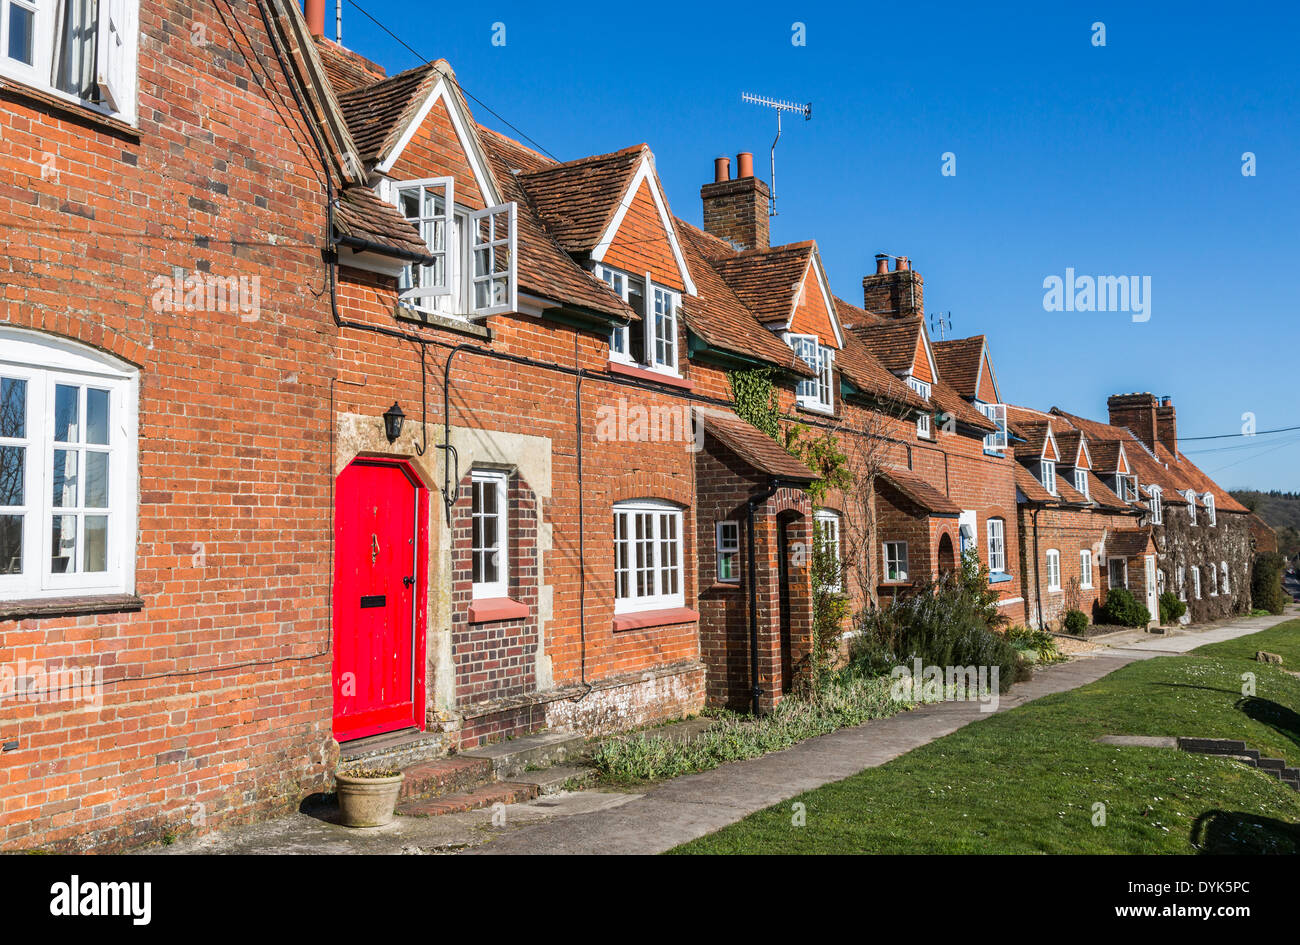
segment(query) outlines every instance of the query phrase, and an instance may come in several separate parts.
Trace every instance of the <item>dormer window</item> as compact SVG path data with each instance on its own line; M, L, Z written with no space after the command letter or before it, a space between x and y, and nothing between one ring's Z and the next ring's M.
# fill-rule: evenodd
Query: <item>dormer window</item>
M1090 498L1088 471L1077 467L1074 471L1074 485L1076 490L1086 499Z
M1188 504L1189 514L1189 525L1197 525L1197 518L1196 495L1192 490L1187 490L1182 494Z
M835 349L822 345L816 336L791 334L787 333L783 337L786 342L805 363L818 373L816 378L799 381L796 390L797 402L800 407L825 413L834 413L833 365Z
M1117 473L1115 477L1116 485L1116 493L1120 499L1126 502L1133 502L1137 501L1137 481L1135 476Z
M680 295L671 289L654 284L647 272L642 279L599 263L594 270L596 276L601 279L643 319L640 323L615 326L610 335L610 359L672 374L678 373L677 326ZM646 305L647 296L650 300L650 308Z
M1152 524L1162 524L1162 489L1158 486L1152 485L1149 490L1149 506L1151 514L1151 520Z
M402 305L417 312L457 319L479 317L517 310L516 204L508 203L476 211L455 204L454 180L447 176L395 184L398 210L419 230L433 263L407 266L400 279Z
M1203 500L1206 511L1207 521L1208 525L1212 527L1216 526L1216 518L1214 497L1212 493L1206 492L1203 496Z
M992 404L976 402L975 407L998 427L997 431L984 436L984 451L989 452L1001 452L1008 448L1008 431L1006 407L1004 404Z
M1057 495L1056 474L1056 463L1052 460L1042 459L1040 462L1040 481L1044 488L1052 495Z
M136 116L136 60L138 28L138 0L65 0L60 4L49 0L0 0L0 75L134 124Z
M916 425L918 438L928 439L932 438L932 416L927 408L918 413ZM928 401L931 396L931 385L927 382L914 377L908 377L907 382L909 387L923 399Z

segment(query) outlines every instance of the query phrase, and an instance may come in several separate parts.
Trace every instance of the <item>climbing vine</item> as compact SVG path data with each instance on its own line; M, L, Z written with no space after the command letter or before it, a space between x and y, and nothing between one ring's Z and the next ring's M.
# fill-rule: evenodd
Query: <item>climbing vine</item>
M756 369L752 370L728 372L728 377L735 413L740 417L775 440L781 440L779 399L776 386L773 382L771 369Z

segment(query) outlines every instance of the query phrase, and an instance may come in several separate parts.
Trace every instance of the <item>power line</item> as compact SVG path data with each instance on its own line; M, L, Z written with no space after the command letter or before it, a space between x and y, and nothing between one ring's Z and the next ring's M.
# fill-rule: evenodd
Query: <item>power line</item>
M535 146L545 154L558 162L559 158L539 143L501 115L467 89L458 78L457 83L461 91L517 134ZM354 0L348 0L349 4L362 14L401 45L408 51L426 64L431 64L432 60L425 56L414 48Z
M1243 432L1239 433L1191 437L1178 437L1179 443L1186 442L1257 436L1296 431L1300 430L1300 426L1294 426L1273 430L1257 431L1250 433Z

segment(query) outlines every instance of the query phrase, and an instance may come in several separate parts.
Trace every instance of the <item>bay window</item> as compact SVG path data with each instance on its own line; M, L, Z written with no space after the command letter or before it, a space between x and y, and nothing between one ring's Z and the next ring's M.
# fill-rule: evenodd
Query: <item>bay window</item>
M683 548L682 511L676 506L657 500L640 500L614 505L615 547L614 573L615 579L615 613L671 608L684 606Z
M134 124L136 118L136 64L138 40L138 0L0 0L0 75Z
M0 329L0 506L0 596L11 600L131 592L133 583L136 510L136 371L87 349L17 329Z

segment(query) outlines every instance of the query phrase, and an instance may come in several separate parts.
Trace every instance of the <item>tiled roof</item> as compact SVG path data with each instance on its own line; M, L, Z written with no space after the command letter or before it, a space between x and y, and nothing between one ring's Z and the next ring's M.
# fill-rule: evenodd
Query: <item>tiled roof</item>
M372 84L385 78L385 70L377 64L322 37L314 37L316 48L326 74L336 93L343 94L363 86Z
M1057 495L1064 502L1077 505L1091 505L1091 500L1075 489L1070 481L1063 475L1058 472L1056 477Z
M1045 421L1041 422L1022 422L1017 423L1017 433L1025 442L1024 446L1017 445L1016 449L1018 455L1024 458L1037 460L1044 455L1051 424Z
M733 415L710 411L700 411L705 429L728 447L752 467L773 477L803 482L812 482L817 478L816 474L776 443L773 439L745 421Z
M1220 486L1184 455L1179 453L1176 461L1176 468L1183 481L1199 493L1210 492L1215 496L1215 510L1239 513L1245 513L1249 510ZM1163 445L1157 444L1158 450L1169 456Z
M1053 429L1061 457L1060 461L1062 465L1074 466L1080 454L1080 444L1083 439L1083 434L1076 429L1068 428L1063 430Z
M506 199L517 202L516 222L518 245L517 263L520 285L537 295L629 321L638 321L641 317L602 282L578 265L555 241L539 219L529 198L509 168L522 146L501 135L489 134L482 137L483 144Z
M1118 530L1109 534L1106 539L1105 550L1107 557L1114 556L1127 558L1140 556L1148 550L1152 543L1152 531L1148 528Z
M751 250L713 260L713 266L736 294L762 323L787 322L794 309L797 291L803 280L814 246L812 242L803 242L764 250Z
M1105 474L1112 474L1119 466L1119 460L1122 443L1117 439L1097 440L1089 438L1089 449L1093 464L1093 468Z
M803 377L815 377L815 372L769 329L763 327L699 251L698 246L710 239L706 234L681 220L676 220L686 264L696 285L697 295L683 297L683 317L692 332L711 346L738 354L750 356L778 365Z
M844 346L835 361L835 365L849 382L863 394L885 401L921 410L928 409L929 404L905 383L885 369L853 333L844 332Z
M438 69L431 62L406 71L379 82L359 87L339 95L339 103L357 146L359 159L366 164L377 161L396 145L406 127L413 118L427 94L439 77Z
M870 321L855 322L849 327L861 339L868 349L885 368L893 372L909 372L912 368L922 324L920 318L885 318L869 315Z
M888 469L881 472L882 478L913 503L933 514L948 516L960 516L961 510L955 503L924 480L907 471L899 469Z
M1049 493L1042 485L1040 481L1023 465L1015 462L1013 469L1015 485L1030 501L1042 503L1056 502L1057 498Z
M978 335L967 338L932 342L931 346L940 377L964 397L974 399L977 395L985 336Z
M958 422L987 432L994 432L999 428L970 404L953 388L940 378L931 385L931 398L941 411L950 415Z
M510 173L538 171L553 166L558 162L535 151L521 143L481 124L477 126L481 138L486 146L492 149L502 164Z
M634 171L649 148L642 144L608 154L588 157L520 174L519 180L531 199L539 215L557 242L568 252L581 255L589 254L600 241L630 185Z
M366 241L393 252L406 259L429 260L427 248L414 226L409 222L391 205L383 201L372 191L365 187L355 186L344 190L339 196L338 206L334 215L334 226L340 236Z
M1089 493L1091 498L1100 506L1110 509L1121 510L1134 508L1130 504L1123 501L1093 472L1089 472Z

